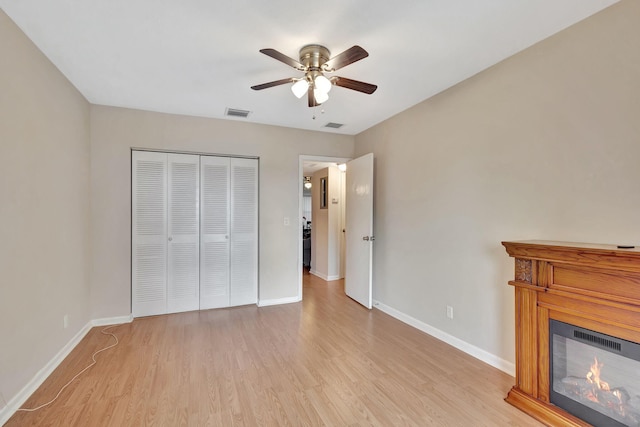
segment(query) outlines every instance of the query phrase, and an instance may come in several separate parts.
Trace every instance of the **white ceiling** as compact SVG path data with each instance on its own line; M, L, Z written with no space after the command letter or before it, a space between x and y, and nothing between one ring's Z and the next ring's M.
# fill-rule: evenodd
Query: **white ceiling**
M206 0L0 0L0 6L91 103L223 119L227 107L252 111L248 119L228 119L348 134L356 134L430 97L533 44L612 4L618 0L364 0L307 2L246 0L221 1ZM302 74L287 66L258 52L261 48L273 48L297 60L301 46L312 43L324 44L335 55L354 45L360 45L370 53L369 57L339 70L338 75L379 85L378 90L370 96L334 86L327 103L312 109L306 106L306 99L296 99L287 85L254 92L249 86ZM329 122L344 123L339 130L323 128Z

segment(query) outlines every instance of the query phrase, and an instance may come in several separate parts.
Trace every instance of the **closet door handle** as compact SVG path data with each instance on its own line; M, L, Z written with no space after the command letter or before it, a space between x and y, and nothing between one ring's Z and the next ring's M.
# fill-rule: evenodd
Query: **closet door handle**
M169 241L171 242L173 240L172 237L169 237L168 240Z

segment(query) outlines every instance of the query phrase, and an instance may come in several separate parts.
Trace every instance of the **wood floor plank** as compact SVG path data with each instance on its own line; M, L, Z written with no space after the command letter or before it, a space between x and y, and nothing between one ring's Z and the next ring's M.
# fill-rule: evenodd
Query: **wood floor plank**
M511 425L539 427L539 423L502 400L515 380L509 376L377 310L367 310L345 296L342 281L326 282L305 273L304 302L261 308L250 306L142 318L110 329L119 337L119 345L98 355L98 363L69 386L52 405L34 413L18 412L7 422L6 426L246 426L484 426ZM91 354L112 342L112 338L101 333L102 328L94 328L29 399L24 406L33 407L50 400L66 382L91 361Z

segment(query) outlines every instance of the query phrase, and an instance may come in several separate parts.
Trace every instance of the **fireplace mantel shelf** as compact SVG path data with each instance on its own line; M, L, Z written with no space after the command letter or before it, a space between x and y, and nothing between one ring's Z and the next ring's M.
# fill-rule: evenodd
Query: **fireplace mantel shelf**
M590 425L550 403L549 350L549 320L553 319L634 342L640 342L640 248L622 249L614 245L603 245L549 241L516 241L502 243L510 256L515 258L515 278L509 282L515 289L516 323L516 383L505 400L550 426L586 426Z
M602 245L579 243L571 243L551 241L543 241L529 240L531 241L502 242L510 256L518 258L530 259L599 267L608 267L620 270L640 272L640 248L623 249L613 245Z

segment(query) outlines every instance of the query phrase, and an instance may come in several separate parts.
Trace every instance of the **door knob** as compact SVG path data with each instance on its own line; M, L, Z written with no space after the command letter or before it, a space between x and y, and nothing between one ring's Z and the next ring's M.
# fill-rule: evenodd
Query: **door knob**
M173 240L171 236L170 238L169 236L168 241L172 241Z

